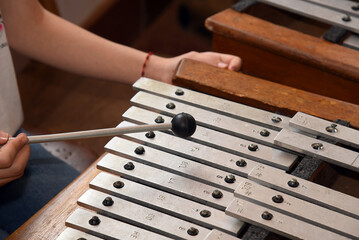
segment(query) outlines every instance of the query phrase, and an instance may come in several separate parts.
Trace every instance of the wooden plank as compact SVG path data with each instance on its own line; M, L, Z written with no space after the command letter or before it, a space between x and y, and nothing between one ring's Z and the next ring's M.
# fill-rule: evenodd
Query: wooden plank
M9 240L18 240L25 239L23 240L56 239L65 229L65 221L78 206L76 203L78 199L89 187L88 183L101 171L96 169L97 160L83 173L46 205L40 210L24 224L6 239Z
M273 24L244 13L240 13L231 9L227 9L206 19L206 27L213 32L227 36L236 39L243 39L255 46L264 49L271 49L281 55L291 59L296 59L305 63L321 68L328 69L333 72L344 76L357 82L359 81L359 70L358 66L359 60L359 52L334 44L328 42L322 39L317 38ZM244 34L246 36L240 36Z
M283 114L292 115L296 112L299 111L325 119L332 121L339 119L349 121L353 127L359 128L359 106L357 105L311 93L268 81L262 79L249 76L242 73L221 69L202 63L193 60L185 59L180 64L175 74L173 81L175 84L192 89L239 102L245 104L275 112L279 112Z
M316 37L278 25L244 13L240 13L230 9L228 9L212 16L206 20L206 27L213 32L213 50L215 51L237 55L241 57L243 61L242 71L247 74L276 82L307 91L334 98L354 103L359 104L359 99L357 95L359 88L359 52L333 43L328 42L320 38ZM285 19L291 23L292 20Z

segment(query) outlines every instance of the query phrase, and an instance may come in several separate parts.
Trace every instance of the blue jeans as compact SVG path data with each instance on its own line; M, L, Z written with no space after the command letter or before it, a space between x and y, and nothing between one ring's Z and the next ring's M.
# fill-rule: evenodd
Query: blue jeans
M74 169L66 163L52 155L39 144L32 144L30 158L22 178L16 180L0 188L0 240L5 238L7 234L10 234L14 231L33 215L80 174Z

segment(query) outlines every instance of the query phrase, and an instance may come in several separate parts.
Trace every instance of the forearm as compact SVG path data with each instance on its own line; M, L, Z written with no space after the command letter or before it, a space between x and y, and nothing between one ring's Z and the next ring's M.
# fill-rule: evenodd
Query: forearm
M32 1L26 0L26 4L31 6L21 6L16 8L9 6L3 10L4 19L10 45L20 52L33 58L59 68L80 74L98 78L121 81L128 83L132 83L140 77L141 69L147 53L142 52L107 40L93 34L54 15L48 12L41 7L37 1ZM152 56L148 63L156 63L152 65L161 66L156 62L160 62L164 59L156 56ZM152 66L148 66L147 76L155 78L159 77L149 73L159 71L151 71ZM10 2L5 5L11 5ZM15 2L20 0L12 0Z

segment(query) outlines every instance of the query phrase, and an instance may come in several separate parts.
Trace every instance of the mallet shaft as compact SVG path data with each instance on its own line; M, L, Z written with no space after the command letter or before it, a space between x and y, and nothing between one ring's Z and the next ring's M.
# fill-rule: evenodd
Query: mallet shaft
M164 123L162 124L146 125L128 126L130 127L113 128L99 129L82 131L62 133L54 134L42 135L32 136L28 136L28 143L37 143L69 140L100 137L111 136L115 136L124 134L129 133L152 131L167 130L171 129L172 125L171 123Z

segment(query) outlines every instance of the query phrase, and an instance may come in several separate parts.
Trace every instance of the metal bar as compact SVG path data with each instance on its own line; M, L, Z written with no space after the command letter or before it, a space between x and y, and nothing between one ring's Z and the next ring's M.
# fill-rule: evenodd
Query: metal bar
M277 169L263 165L257 165L251 172L247 178L263 185L292 195L299 198L312 202L316 204L333 210L357 219L359 219L359 199L325 187L319 185L303 179L296 178L289 174L284 173Z
M196 224L191 223L160 212L123 199L118 198L89 188L78 200L79 205L89 208L109 217L117 219L165 236L178 239L186 239L190 238L196 240L202 240L211 231ZM188 230L195 227L197 234L191 236L188 232ZM111 200L112 200L110 205L103 204L103 201L110 196Z
M336 233L353 239L359 236L359 220L339 213L289 195L266 187L249 180L246 180L241 182L235 191L235 196L237 197L274 210L286 215L290 216Z
M61 240L78 239L96 240L101 240L101 238L96 237L84 232L77 230L76 230L72 228L66 228L59 236L56 240Z
M228 116L263 126L278 130L288 127L289 118L285 116L273 113L241 104L231 101L208 95L184 88L181 88L154 80L142 77L133 85L133 89L147 92L194 106L205 109ZM282 121L274 121L271 119L278 119L279 117Z
M348 239L344 237L337 234L307 223L294 218L284 214L278 212L244 200L236 198L229 205L226 210L226 214L237 218L246 222L248 222L254 225L260 226L271 231L292 239L331 239L335 240L340 239Z
M339 125L329 121L312 116L304 113L298 112L290 121L290 126L300 130L306 132L329 139L331 139L339 143L343 143L343 144L357 148L359 148L359 131L345 126Z
M172 193L215 208L222 210L229 204L233 197L233 193L221 189L223 195L222 198L216 198L212 196L213 191L218 190L218 189L212 186L202 183L171 173L139 163L131 163L135 167L129 170L125 169L125 165L128 165L129 160L112 154L106 154L100 161L97 166L99 169L122 176L124 178L140 182L140 183Z
M359 153L344 148L339 146L305 136L299 133L292 132L285 129L282 129L280 133L275 137L275 143L282 147L286 148L329 162L333 164L359 172L359 168L355 165L355 161L359 159Z
M77 208L70 216L66 221L66 225L73 228L78 229L85 232L88 232L99 237L103 239L108 239L115 240L113 239L121 240L126 239L147 240L154 239L163 240L167 240L172 239L161 235L160 235L132 225L97 214L95 212L87 210L81 208ZM101 222L97 225L93 225L89 224L89 220L94 216L97 216Z
M215 168L175 155L146 146L139 145L138 143L121 138L115 137L105 145L105 149L109 152L129 159L138 162L170 172L198 181L229 191L234 192L235 188L233 185L224 181L225 177L231 173ZM145 151L141 154L136 154L135 150L140 147ZM233 175L239 179L239 176ZM201 172L197 170L201 168Z
M189 159L202 163L206 165L214 167L237 175L246 177L249 173L258 163L252 160L232 154L200 144L196 143L161 132L157 132L155 138L148 138L143 134L136 133L130 134L125 135L124 137L137 142L144 145L148 146L180 156ZM121 122L120 126L125 126L130 125L133 123L125 122ZM240 163L244 161L243 165Z
M215 229L213 229L205 238L204 240L238 240L242 238L240 238L234 237L226 234Z
M359 4L351 1L341 0L303 0L309 2L328 8L348 14L354 16L359 17Z
M346 38L343 42L343 46L344 46L357 50L359 50L359 35L357 34L352 34Z
M196 131L189 139L195 142L211 147L234 154L248 158L266 164L274 166L282 165L287 167L288 169L294 164L298 157L296 155L276 149L251 141L246 140L241 138L200 126L197 126ZM136 107L132 107L123 114L123 119L140 124L147 124L152 123L155 118L159 115L157 113ZM165 120L163 121L168 122L172 119L166 116L160 115ZM261 134L266 135L271 133L265 129L262 129Z
M125 199L133 202L165 213L202 226L210 229L215 228L233 235L237 235L240 230L244 225L244 223L232 217L225 215L224 211L221 211L211 207L177 196L173 194L150 187L110 174L102 172L92 180L90 184L90 187L117 197ZM114 183L117 183L122 182L123 187L119 188L114 187ZM202 216L204 211L210 212L209 216Z
M349 17L342 13L329 9L307 2L299 0L258 0L261 2L301 15L306 17L325 22L332 25L336 25L353 32L359 33L359 19L353 16Z
M274 146L273 138L279 132L275 130L268 130L271 135L264 137L260 133L263 129L263 127L250 123L220 114L216 113L196 107L184 104L175 100L169 101L168 99L144 92L139 92L131 99L131 103L138 106L172 116L182 112L185 112L192 115L196 119L197 125L203 126L209 128L253 141L271 146ZM170 103L174 104L174 108L165 107Z

